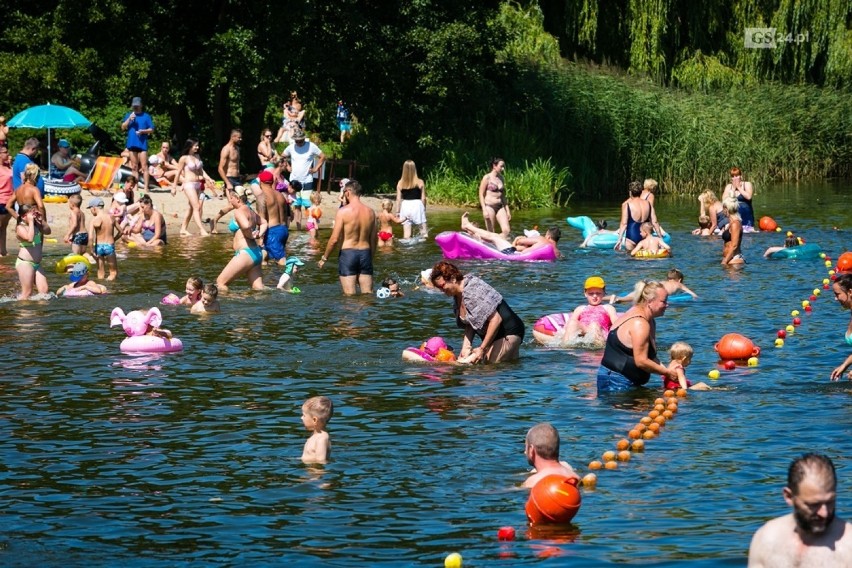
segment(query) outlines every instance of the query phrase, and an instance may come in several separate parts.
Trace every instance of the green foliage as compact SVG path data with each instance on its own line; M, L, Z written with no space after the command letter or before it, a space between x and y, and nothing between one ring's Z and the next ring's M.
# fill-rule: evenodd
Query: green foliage
M505 34L506 38L503 48L497 51L496 58L498 63L509 61L520 62L525 62L532 65L544 64L551 65L557 64L561 59L558 41L550 34L544 31L544 15L536 2L525 8L514 2L506 2L501 5L494 23L496 32Z
M753 79L749 81L746 76L723 64L714 56L706 56L698 49L691 58L682 60L672 72L673 83L680 87L705 93L713 90L728 89L733 87L742 86L748 83L754 83Z

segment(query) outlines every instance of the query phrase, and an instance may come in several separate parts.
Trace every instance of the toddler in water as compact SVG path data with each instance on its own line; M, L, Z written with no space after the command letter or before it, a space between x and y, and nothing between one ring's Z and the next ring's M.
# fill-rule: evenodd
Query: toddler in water
M380 224L380 228L378 232L378 246L391 246L393 242L393 234L392 223L402 224L404 220L392 213L394 203L389 199L382 199L381 204L382 209L379 213L378 218Z
M586 279L584 286L584 293L587 299L588 304L577 307L566 322L562 340L562 344L575 344L582 343L602 347L606 341L606 337L617 316L615 308L610 305L602 305L605 295L605 282L600 276L593 276Z
M220 305L218 301L218 289L217 285L212 283L203 287L199 301L193 304L190 312L194 314L205 313L220 313Z
M310 195L310 200L312 204L308 209L305 225L310 235L310 241L315 243L319 225L319 220L322 216L321 203L322 199L320 191L315 191Z
M710 236L711 232L710 228L712 224L710 217L706 215L700 215L699 218L699 225L698 229L693 230L693 235L706 236Z
M308 399L302 406L302 421L306 429L313 433L305 444L301 458L304 463L326 463L330 455L331 445L329 435L325 430L327 423L333 415L333 402L325 396L318 396Z
M694 352L692 347L687 343L678 341L673 344L670 349L670 357L671 361L668 366L669 369L676 371L678 380L676 381L663 377L663 384L664 390L675 390L679 388L697 390L712 390L706 383L701 382L694 384L687 380L685 374L685 369L691 362Z
M637 256L642 251L646 251L650 254L657 254L663 251L671 252L671 247L664 242L661 238L653 235L653 225L649 222L645 222L640 225L640 234L643 238L636 245L631 252L631 256Z

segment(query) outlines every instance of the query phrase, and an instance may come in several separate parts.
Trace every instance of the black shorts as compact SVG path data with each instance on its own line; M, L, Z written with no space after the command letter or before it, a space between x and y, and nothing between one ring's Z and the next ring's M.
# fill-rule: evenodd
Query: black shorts
M338 261L338 271L340 276L373 275L372 255L370 249L341 249Z

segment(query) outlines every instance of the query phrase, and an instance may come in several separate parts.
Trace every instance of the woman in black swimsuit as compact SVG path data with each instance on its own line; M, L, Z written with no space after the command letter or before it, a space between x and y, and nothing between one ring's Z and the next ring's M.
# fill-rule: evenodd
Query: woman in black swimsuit
M440 261L433 267L430 278L431 282L435 287L454 299L454 310L457 326L464 330L464 337L458 360L467 363L475 363L482 360L493 363L518 359L520 346L524 338L525 327L522 321L509 306L500 293L479 278L470 274L463 275L455 265L445 261ZM472 348L474 334L481 338L480 346Z

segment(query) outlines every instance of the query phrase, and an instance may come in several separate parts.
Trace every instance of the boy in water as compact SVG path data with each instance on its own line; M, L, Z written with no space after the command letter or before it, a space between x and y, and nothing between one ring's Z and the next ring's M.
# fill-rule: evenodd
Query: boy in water
M331 448L329 434L324 430L333 413L333 403L329 398L322 396L309 398L302 406L302 421L306 429L313 432L305 444L301 460L305 463L326 463L329 457Z
M113 219L104 209L104 201L99 196L89 200L87 207L91 212L93 216L89 226L89 233L92 237L92 251L97 260L98 270L98 279L103 279L105 274L107 265L109 266L109 276L106 280L113 281L117 276L117 259L115 254L114 227Z
M218 288L216 284L211 283L204 286L202 292L200 300L191 307L191 314L208 313L220 313L220 305L218 301Z
M525 441L525 454L530 465L534 467L534 473L525 480L523 487L530 488L547 475L556 474L579 480L579 476L568 463L559 461L559 434L555 427L548 423L540 423L530 429L527 433Z
M63 240L66 243L70 243L72 254L76 254L81 255L85 253L89 242L89 236L86 231L85 214L80 208L82 201L81 194L77 193L72 195L68 199L68 203L70 211L69 220L69 229Z
M688 389L697 390L712 390L705 382L700 382L693 385L685 376L685 369L691 362L694 352L692 347L688 344L684 342L678 341L673 344L670 349L670 361L668 368L677 372L677 381L663 377L663 384L664 390Z
M662 283L669 296L680 294L687 294L694 298L699 297L693 291L683 284L684 276L682 272L678 269L670 269L667 274L667 279ZM615 303L633 302L633 293L618 298L615 294L610 297L610 304Z
M637 256L640 252L645 251L652 255L667 251L671 254L671 247L660 238L653 234L653 225L649 222L641 223L640 230L640 234L642 238L636 245L631 252L631 256Z

